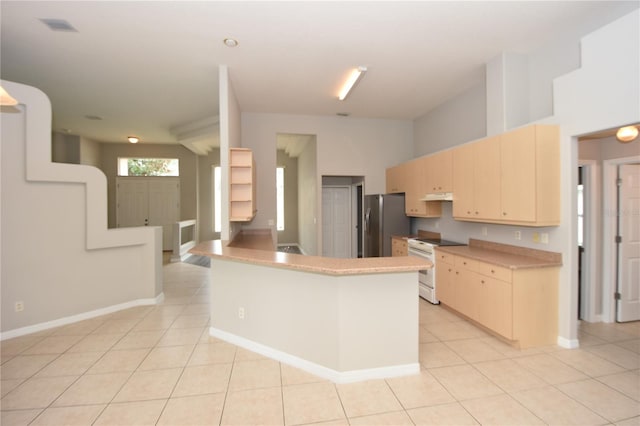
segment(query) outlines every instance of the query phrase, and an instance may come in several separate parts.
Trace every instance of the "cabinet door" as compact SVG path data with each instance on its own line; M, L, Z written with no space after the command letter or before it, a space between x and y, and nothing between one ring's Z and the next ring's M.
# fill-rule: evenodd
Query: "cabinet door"
M452 150L448 150L430 156L428 157L427 166L427 193L433 193L452 192Z
M480 275L468 269L460 268L456 267L455 274L455 293L457 304L458 304L456 309L461 313L477 321L479 318L479 303L481 291Z
M501 161L501 192L501 218L510 221L527 221L532 222L536 220L536 126L530 126L503 134L500 141ZM546 161L542 157L539 161Z
M473 204L474 194L473 190L474 180L474 158L473 145L464 145L453 150L452 158L453 166L453 175L452 179L453 187L453 216L460 218L468 218L473 217L474 208Z
M474 164L474 177L473 181L474 201L474 206L473 217L479 219L485 219L496 220L501 218L500 189L501 181L500 160L501 156L500 151L500 136L495 136L473 144Z
M482 291L480 299L479 322L488 328L509 339L513 339L513 318L512 287L511 283L484 276L480 276Z
M437 296L440 302L455 309L457 309L455 286L455 272L453 264L439 263L437 267L435 276L436 282Z
M400 165L392 167L386 169L386 193L401 193L405 192L404 184L403 179L404 175L403 166L405 165Z
M408 216L414 216L423 217L427 216L427 207L425 201L419 201L426 195L425 188L425 158L421 158L408 162L406 172L407 180L405 198L405 211Z

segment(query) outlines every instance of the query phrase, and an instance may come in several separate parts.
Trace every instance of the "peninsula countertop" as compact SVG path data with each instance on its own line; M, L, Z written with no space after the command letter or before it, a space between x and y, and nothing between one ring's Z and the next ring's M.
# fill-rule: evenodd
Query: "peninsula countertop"
M409 256L397 257L341 258L334 258L318 256L312 256L280 252L273 250L273 244L270 236L265 233L247 233L241 234L232 241L216 240L205 241L195 246L188 252L198 255L254 264L336 276L347 275L377 274L407 272L417 271L432 268L432 263L424 259Z

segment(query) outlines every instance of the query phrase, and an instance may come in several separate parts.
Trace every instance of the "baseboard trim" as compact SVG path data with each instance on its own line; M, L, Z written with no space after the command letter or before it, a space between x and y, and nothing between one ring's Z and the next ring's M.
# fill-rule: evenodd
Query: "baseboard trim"
M338 384L350 383L368 380L390 378L418 374L420 371L420 364L416 363L384 367L368 369L353 370L341 372L278 350L270 347L216 328L212 326L209 330L209 335L262 355L328 380Z
M164 302L164 293L160 293L156 298L139 299L90 311L75 315L41 323L15 329L0 333L0 341L46 330L105 315L119 311L139 306L154 305Z
M567 339L561 336L558 336L557 341L558 346L568 349L574 349L579 347L579 340L577 339Z

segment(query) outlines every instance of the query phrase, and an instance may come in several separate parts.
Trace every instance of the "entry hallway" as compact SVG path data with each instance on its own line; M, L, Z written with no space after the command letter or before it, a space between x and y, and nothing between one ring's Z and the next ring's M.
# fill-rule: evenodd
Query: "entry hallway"
M336 385L277 362L208 336L207 268L184 263L164 265L165 302L160 306L135 308L75 324L2 342L1 425L203 425L308 424L325 422L329 425L493 424L510 425L541 424L605 424L640 425L640 323L618 324L581 324L580 337L581 349L569 350L553 347L522 351L507 346L440 307L420 301L420 348L422 372L415 376L345 385Z

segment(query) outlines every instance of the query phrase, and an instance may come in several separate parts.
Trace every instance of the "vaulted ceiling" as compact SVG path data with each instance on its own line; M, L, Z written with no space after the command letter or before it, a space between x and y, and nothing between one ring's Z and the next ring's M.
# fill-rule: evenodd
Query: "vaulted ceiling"
M485 63L503 51L528 52L557 38L581 36L638 7L638 2L599 1L461 2L454 1L374 2L219 2L215 1L40 2L3 0L0 4L1 20L0 70L2 78L41 88L53 102L53 128L101 141L120 142L133 133L144 142L175 143L180 138L193 138L200 131L210 131L218 114L218 65L227 64L241 110L251 112L323 115L346 113L356 117L410 119L423 115L442 102L483 81ZM337 101L337 93L350 69L362 65L369 71L346 101ZM52 31L41 19L65 20L77 31ZM225 38L237 39L239 46L231 48L222 43Z

